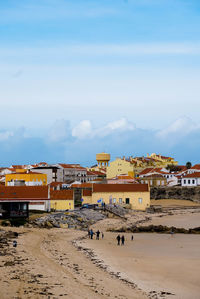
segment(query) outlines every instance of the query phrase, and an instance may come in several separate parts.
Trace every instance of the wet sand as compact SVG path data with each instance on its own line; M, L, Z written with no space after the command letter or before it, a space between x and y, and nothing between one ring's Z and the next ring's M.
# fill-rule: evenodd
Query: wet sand
M151 199L151 205L161 205L163 207L200 207L200 203L199 202L195 202L190 200L182 200L178 199L180 200L174 199L159 199L157 200Z
M195 213L189 212L191 213L175 214L176 215L156 216L152 217L152 220L148 221L142 225L151 225L149 224L158 225L163 225L171 227L172 226L179 228L183 228L187 229L191 228L200 227L200 213Z
M95 253L96 259L103 260L111 272L120 273L121 277L137 284L137 286L150 294L157 294L157 298L168 298L195 299L199 298L200 290L200 235L183 235L179 234L172 236L164 234L135 234L133 242L131 239L131 234L124 234L126 239L125 246L116 246L116 233L110 233L106 232L104 240L86 240L81 242L83 247L93 250Z

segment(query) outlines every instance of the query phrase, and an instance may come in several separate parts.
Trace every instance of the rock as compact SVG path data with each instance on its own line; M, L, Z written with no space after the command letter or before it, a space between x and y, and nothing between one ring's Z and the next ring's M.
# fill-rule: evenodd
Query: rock
M51 228L53 227L53 224L49 221L47 221L45 225L46 227Z
M3 220L1 225L4 226L11 226L11 224L9 220Z
M195 187L188 187L174 186L172 187L152 187L150 193L151 199L169 199L174 198L172 199L187 200L191 200L195 202L200 202L200 188L199 186Z
M69 228L69 226L66 222L66 224L60 224L60 227L63 228Z
M76 219L81 222L83 222L83 218L79 217Z

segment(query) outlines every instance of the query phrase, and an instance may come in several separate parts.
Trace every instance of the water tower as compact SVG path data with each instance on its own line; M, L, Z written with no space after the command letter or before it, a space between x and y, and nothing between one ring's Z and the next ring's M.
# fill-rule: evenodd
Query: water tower
M110 159L110 154L106 153L102 152L104 153L100 153L96 154L96 158L98 165L99 168L106 167L108 166Z

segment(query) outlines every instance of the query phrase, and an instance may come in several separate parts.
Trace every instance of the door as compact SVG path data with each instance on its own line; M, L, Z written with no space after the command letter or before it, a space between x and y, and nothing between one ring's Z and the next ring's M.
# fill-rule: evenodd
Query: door
M126 200L126 204L130 204L130 199L128 198L126 198L125 202Z

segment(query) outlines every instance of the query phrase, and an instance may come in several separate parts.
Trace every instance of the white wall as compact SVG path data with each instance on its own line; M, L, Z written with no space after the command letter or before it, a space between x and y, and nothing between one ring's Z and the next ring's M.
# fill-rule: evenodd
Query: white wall
M196 178L182 178L181 180L181 184L182 186L186 186L190 187L200 185L200 180Z
M33 199L31 202L30 200L29 209L30 210L46 211L50 211L50 200L43 200L41 204L41 200L39 204L36 200L34 201Z
M43 184L44 183L40 180L41 181L26 181L25 184L27 186L42 186ZM7 182L7 186L24 186L24 184L19 184L21 185L17 184L17 181L19 180L17 180L13 181Z
M29 210L34 210L45 211L46 209L45 208L45 204L40 204L34 203L36 204L29 204Z
M47 174L47 184L51 184L50 183L55 181L55 175L52 170L53 169L48 169L42 168L44 169L31 169L32 172L36 172L40 173ZM57 169L57 177L56 181L59 182L63 182L63 173L62 169Z

